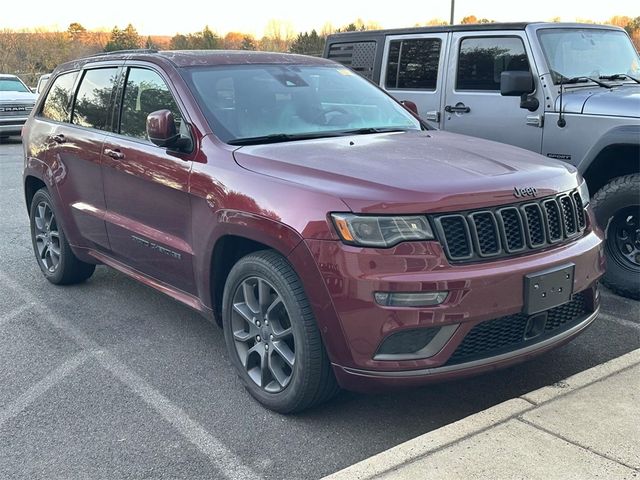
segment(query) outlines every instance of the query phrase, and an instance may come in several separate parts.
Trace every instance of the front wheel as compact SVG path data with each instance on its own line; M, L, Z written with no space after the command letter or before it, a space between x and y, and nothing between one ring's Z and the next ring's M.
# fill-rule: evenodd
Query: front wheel
M337 392L337 385L313 314L299 278L285 258L273 251L266 250L247 255L239 260L230 272L225 285L223 300L223 325L226 344L233 364L245 386L252 396L269 409L282 413L291 413L301 411L327 400Z
M606 236L605 250L607 259L607 265L606 272L603 278L603 283L618 294L635 299L640 299L640 173L617 178L613 180L598 191L593 200L593 208L599 225L605 230Z
M30 206L30 223L33 248L38 264L44 275L51 283L61 285L80 283L88 279L94 273L95 265L83 262L75 256L66 239L62 226L59 222L49 193L45 187L35 193Z

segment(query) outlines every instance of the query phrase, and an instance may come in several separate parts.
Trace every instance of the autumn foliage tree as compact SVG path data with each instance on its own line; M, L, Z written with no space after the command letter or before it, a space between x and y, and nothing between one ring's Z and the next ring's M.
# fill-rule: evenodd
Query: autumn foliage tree
M183 50L218 49L223 48L223 40L206 25L203 30L198 32L190 33L186 35L182 34L176 34L171 40L169 46L171 49L178 50Z
M113 28L109 42L106 44L104 49L106 52L120 50L136 49L141 48L142 43L142 39L135 28L132 24L128 24L124 30L119 29L117 26Z

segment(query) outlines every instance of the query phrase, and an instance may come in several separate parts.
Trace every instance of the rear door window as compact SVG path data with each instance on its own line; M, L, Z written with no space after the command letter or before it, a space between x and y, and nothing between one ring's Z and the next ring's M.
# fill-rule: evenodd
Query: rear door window
M456 90L500 91L500 79L502 71L530 71L527 55L521 38L515 37L474 37L461 40L458 62L456 85Z
M107 130L108 121L110 117L111 107L111 101L118 71L117 67L111 68L102 68L87 70L83 77L77 93L72 116L72 123L80 126L102 130Z
M165 82L159 74L152 70L141 68L130 68L125 85L119 133L130 137L147 140L146 125L147 116L151 113L160 110L168 110L172 112L179 132L182 120L181 115L174 98Z
M434 90L436 89L441 46L441 40L437 38L423 38L421 39L396 40L390 41L385 84L386 88L391 89Z
M61 122L69 122L71 107L71 102L73 94L73 87L79 72L76 71L63 74L57 77L49 90L42 109L41 116L48 119Z

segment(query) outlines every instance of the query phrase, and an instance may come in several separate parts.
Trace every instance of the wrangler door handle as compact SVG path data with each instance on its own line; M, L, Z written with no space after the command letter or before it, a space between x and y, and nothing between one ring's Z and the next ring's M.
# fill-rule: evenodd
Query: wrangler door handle
M52 138L56 143L60 144L65 143L66 139L64 135L62 134L58 134L52 137Z
M469 113L470 111L470 107L466 106L462 103L459 103L454 106L448 105L447 104L444 108L445 112L450 113Z
M125 158L125 155L120 150L116 150L108 148L104 149L104 154L112 158L117 160L121 160Z

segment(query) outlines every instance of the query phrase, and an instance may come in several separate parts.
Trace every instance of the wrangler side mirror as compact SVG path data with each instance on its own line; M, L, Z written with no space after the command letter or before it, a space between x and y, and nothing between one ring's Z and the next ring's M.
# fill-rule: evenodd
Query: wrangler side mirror
M530 111L535 111L539 108L539 103L538 99L530 95L535 89L533 75L528 71L502 71L500 79L500 90L502 96L521 96L520 108L526 109Z
M531 94L534 90L533 75L528 71L502 71L500 79L500 88L502 96L520 96L524 94Z

